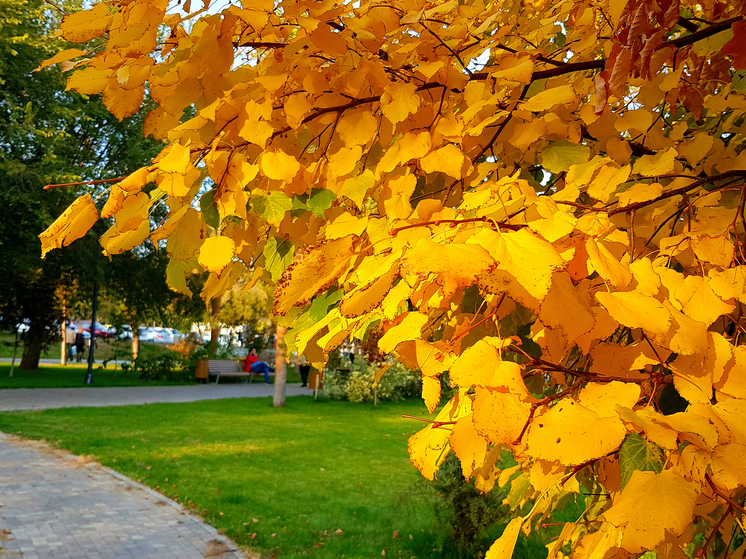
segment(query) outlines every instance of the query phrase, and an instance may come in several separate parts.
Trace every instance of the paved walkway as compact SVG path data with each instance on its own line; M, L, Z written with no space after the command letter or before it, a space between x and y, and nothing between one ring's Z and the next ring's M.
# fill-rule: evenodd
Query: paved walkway
M157 403L177 403L229 398L267 397L274 395L274 385L259 383L214 384L175 386L105 387L39 389L0 389L0 412L9 411L49 409L72 407L100 407ZM308 388L303 388L298 384L288 384L286 396L313 395L313 391Z
M236 545L197 517L190 514L178 504L148 488L96 463L87 463L76 456L52 449L42 443L18 439L0 434L0 556L4 559L189 559L213 558L236 559L247 557L236 549Z

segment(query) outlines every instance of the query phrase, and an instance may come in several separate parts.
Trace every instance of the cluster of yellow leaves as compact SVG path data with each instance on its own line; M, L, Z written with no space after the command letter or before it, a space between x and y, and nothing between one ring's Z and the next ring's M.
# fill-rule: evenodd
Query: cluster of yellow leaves
M220 7L207 1L169 13L167 0L109 0L64 20L60 34L72 42L102 41L87 53L72 48L49 62L72 61L68 87L86 94L102 93L107 107L120 119L136 113L146 90L158 106L146 117L145 132L169 143L157 159L112 188L100 216L115 220L100 242L108 254L130 249L148 237L171 255L168 280L173 289L188 291L184 277L199 267L211 273L202 295L209 301L231 289L245 267L258 279L277 284L274 310L289 328L287 343L320 367L344 340L380 330L379 348L423 373L423 397L432 413L440 404L442 374L457 392L408 444L413 463L431 480L450 450L460 459L464 475L483 491L512 483L507 502L515 511L533 499L531 512L512 521L487 557L510 557L520 530L529 531L574 493L589 493L581 523L568 523L548 550L554 559L571 545L574 557L606 557L655 550L660 557L683 557L700 531L710 543L716 529L727 542L742 519L746 459L746 273L745 232L746 6L743 2L670 0L488 2L484 0L336 3L332 0L243 0ZM98 210L83 196L42 237L43 251L71 242L91 226ZM169 219L153 228L148 216L153 203L164 198L170 210ZM503 449L511 450L519 465L502 472L496 464ZM672 390L688 404L674 410L663 396Z

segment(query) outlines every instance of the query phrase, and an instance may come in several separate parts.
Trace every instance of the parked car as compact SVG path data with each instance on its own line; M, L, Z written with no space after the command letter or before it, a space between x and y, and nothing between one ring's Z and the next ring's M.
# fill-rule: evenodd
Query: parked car
M116 333L117 339L122 340L132 339L132 330L131 326L127 325L122 325L115 329Z
M152 327L140 327L139 332L139 337L140 341L145 342L154 342L158 343L163 340L163 336Z
M113 331L108 329L98 322L96 322L95 327L95 336L106 338L112 337L117 334ZM91 320L86 320L82 321L77 321L70 324L77 330L78 328L82 328L84 332L90 335L91 329Z
M153 341L158 342L156 343L170 344L174 343L174 339L170 329L161 327L154 327L153 330L159 337Z

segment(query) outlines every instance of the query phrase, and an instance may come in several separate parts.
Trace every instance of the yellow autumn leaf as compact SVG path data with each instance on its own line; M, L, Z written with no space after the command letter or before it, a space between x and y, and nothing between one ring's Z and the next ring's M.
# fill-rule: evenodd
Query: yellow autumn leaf
M696 487L671 470L666 470L658 474L647 471L635 471L627 485L608 511L604 513L603 518L612 525L625 529L620 548L632 553L640 553L652 550L664 540L667 531L674 534L680 534L692 521L697 494Z
M651 184L640 183L636 184L618 195L619 207L623 207L640 202L646 202L654 199L660 196L663 192L663 188L661 184L656 182Z
M604 306L614 320L623 325L632 328L641 328L650 335L662 335L667 332L671 323L671 313L655 298L634 292L616 292L612 293L598 292L595 296L599 303Z
M487 251L477 245L449 244L444 245L424 238L418 241L414 248L407 252L402 261L404 268L425 280L430 274L435 274L434 280L442 287L446 294L451 294L474 283L481 276L487 274L488 269L494 265L494 261Z
M533 457L570 466L575 465L599 458L619 448L626 434L626 429L618 416L601 417L575 400L569 398L561 400L558 404L542 413L537 413L531 422L527 437L528 451Z
M523 524L523 518L513 518L508 524L501 535L491 546L485 555L485 559L511 559Z
M383 300L386 295L391 289L399 274L398 266L395 266L369 284L362 285L352 291L342 299L339 309L342 315L349 318L361 315L377 307Z
M729 314L735 309L735 305L726 303L714 293L708 281L698 276L688 276L680 287L676 290L674 295L681 305L683 313L691 318L703 323L708 327L721 316Z
M187 172L191 166L190 151L190 147L180 144L173 144L162 152L161 156L158 162L159 168L166 173L170 173L183 174Z
M631 408L638 402L641 394L641 387L636 384L613 381L605 384L590 383L583 388L578 395L578 402L588 409L595 412L601 417L618 417L614 406L619 405L624 407Z
M329 157L329 169L334 176L340 177L348 174L354 170L360 160L362 153L362 148L359 146L354 146L350 148L343 147Z
M498 60L498 69L490 74L493 79L521 83L530 83L534 67L534 62L532 58L525 54L520 54L512 55L501 56Z
M192 292L189 288L186 281L186 274L192 271L195 267L194 262L185 262L177 260L169 260L166 271L166 281L168 286L172 290L190 297L192 296Z
M347 147L351 147L365 145L374 138L378 130L378 121L372 113L366 110L360 110L345 113L342 117L337 127L337 131L340 137Z
M85 194L76 199L65 211L62 215L58 218L43 232L39 236L41 243L41 253L42 259L50 251L56 248L61 248L84 236L97 220L99 215L89 193Z
M86 52L79 49L73 48L69 48L71 49L66 49L59 52L49 59L42 61L38 67L33 71L38 71L44 68L61 62L70 60L81 56Z
M100 2L90 9L70 14L65 17L60 25L60 30L64 38L68 41L76 43L84 43L99 36L106 31L111 21L111 17L109 13L109 8L105 2Z
M384 200L384 207L387 216L391 219L407 219L412 213L412 208L409 200L417 185L417 180L415 174L409 174L391 179L386 184L386 188L390 192L390 196Z
M76 71L67 79L66 90L73 90L85 95L95 95L101 93L107 86L112 76L112 71L107 69L100 69L89 66Z
M429 413L433 413L440 402L441 396L441 383L439 379L435 377L423 376L422 380L423 384L422 389L422 396Z
M524 396L529 395L521 376L521 369L519 365L511 361L503 361L495 347L486 340L482 339L462 353L460 357L453 363L450 372L450 382L463 388L478 386L492 388Z
M454 178L461 178L462 174L462 168L465 162L465 158L462 151L453 144L448 144L432 152L420 160L420 165L423 171L427 173L432 173L441 172Z
M532 405L527 397L500 389L484 388L477 386L475 390L475 395L473 407L473 418L475 429L492 444L497 445L513 446L523 431L526 424L530 419Z
M381 110L384 116L393 124L399 123L406 119L409 115L415 113L420 105L420 99L417 93L417 89L414 84L399 82L388 84L384 89L384 93L381 97Z
M232 260L235 253L236 246L234 242L230 237L222 236L207 238L200 248L198 263L208 271L220 275Z
M362 208L365 197L368 191L375 185L376 181L374 174L370 169L367 169L360 175L348 178L345 180L338 194L340 197L344 196L353 201L358 208Z
M187 261L193 256L203 243L204 235L204 221L201 213L190 207L186 211L176 227L168 238L166 249L171 258L178 260Z
M292 306L305 304L315 295L332 284L349 264L349 259L353 252L355 235L349 236L321 243L296 252L293 264L284 271L275 291L274 313L279 314L285 314Z
M389 329L380 339L378 344L381 351L388 353L393 351L399 343L420 338L423 328L429 320L428 315L417 312L409 312L402 315L402 320Z
M121 207L116 211L115 220L117 229L121 232L125 232L140 227L142 222L148 218L149 212L152 205L152 201L149 195L143 192L139 192L125 197L122 202Z
M742 303L746 304L746 266L741 265L722 270L711 269L708 274L708 283L713 292L720 297L725 300L733 298L737 299Z
M450 450L449 439L453 430L453 425L461 418L469 415L471 411L471 404L468 398L461 393L458 393L446 403L435 418L436 423L432 423L411 437L408 442L408 450L411 462L415 465L424 477L432 481L439 467L446 458Z
M269 152L264 152L261 158L260 163L261 170L268 178L287 182L291 182L295 177L300 169L300 165L297 159L280 150Z
M114 225L100 238L100 243L106 255L116 255L132 249L140 245L147 239L150 234L150 224L146 214L145 216L140 215L131 220L126 229L120 229L119 225Z
M567 337L573 340L591 330L595 323L595 318L587 300L580 295L566 272L559 272L554 275L551 288L542 303L539 312L539 316L544 324L553 328L561 328Z
M243 270L243 266L240 262L233 260L222 274L210 273L200 294L204 301L210 301L221 296L235 285L241 275Z
M137 113L143 102L145 93L145 86L143 85L130 89L116 86L112 88L111 84L103 90L102 100L107 109L120 121Z
M451 448L461 464L464 478L468 480L476 468L480 466L484 463L487 451L487 442L483 437L479 435L474 426L471 414L458 420L454 426L450 439Z
M588 238L585 247L588 257L589 268L594 271L613 286L620 289L625 289L631 283L632 277L630 272L608 249L603 242L598 242L592 238Z
M150 173L148 167L142 167L125 178L118 186L120 189L126 192L131 192L140 191L149 181Z
M656 177L674 172L677 152L675 148L670 148L653 155L644 155L639 158L634 165L632 172L637 175L649 177Z
M425 376L436 376L449 369L456 359L455 355L446 351L437 345L420 339L416 339L411 341L399 343L396 347L397 353L404 364L408 367L414 369L419 369Z
M529 99L521 103L521 109L528 111L537 112L546 111L560 104L569 104L577 102L578 98L576 93L571 85L562 85L542 91L538 93Z
M522 292L540 301L548 294L554 272L565 267L566 263L552 245L525 228L515 232L497 233L486 229L471 238L469 242L477 243L487 250L497 263L488 274L479 278L479 284L485 286L491 293L506 291L517 300L520 300Z

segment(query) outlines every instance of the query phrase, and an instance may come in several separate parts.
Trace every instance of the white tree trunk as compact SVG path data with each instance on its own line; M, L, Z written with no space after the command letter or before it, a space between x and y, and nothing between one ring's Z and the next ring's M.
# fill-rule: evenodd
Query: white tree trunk
M275 368L275 380L273 404L274 407L285 407L286 392L287 364L286 347L284 343L284 338L287 328L278 325L276 328L276 345Z

